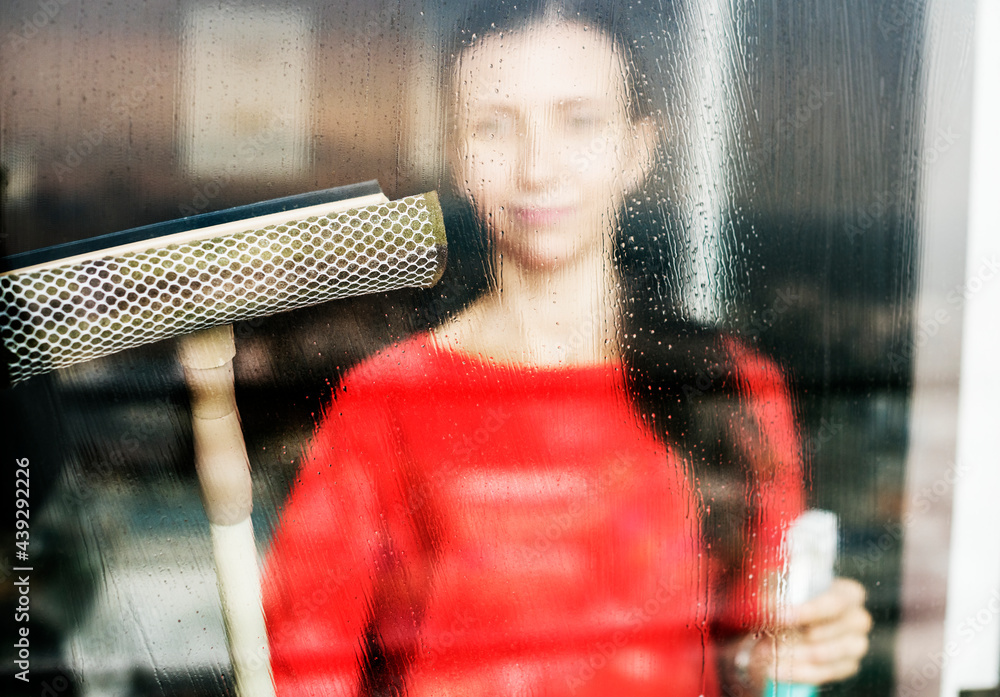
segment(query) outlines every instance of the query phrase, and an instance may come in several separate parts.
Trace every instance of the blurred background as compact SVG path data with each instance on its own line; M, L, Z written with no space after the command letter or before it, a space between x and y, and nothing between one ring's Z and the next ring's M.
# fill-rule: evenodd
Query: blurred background
M684 98L670 117L679 155L647 193L653 215L662 196L679 197L680 218L662 221L676 240L674 266L688 315L746 337L786 366L801 411L811 504L836 511L842 519L841 573L863 581L877 625L862 673L832 694L887 695L904 684L934 695L937 675L917 685L897 655L904 601L912 604L906 620L925 630L909 648L919 663L940 643L952 470L965 251L963 210L940 226L927 223L926 180L967 165L973 7L957 2L940 22L924 0L735 2L675 4L620 2L643 26L650 89L671 89ZM1 241L9 254L231 206L375 178L391 199L444 186L441 64L464 2L289 0L267 3L178 0L5 0L0 19L0 159L3 173ZM194 475L186 389L169 340L39 377L4 393L10 455L32 459L33 677L32 696L46 683L61 695L212 695L233 693L208 538ZM255 528L263 550L321 404L341 371L412 329L419 297L402 293L333 304L237 324L237 395L256 485ZM933 338L937 347L931 376L940 391L928 419L939 428L924 489L906 489L918 349ZM914 530L904 513L922 500L938 519L929 554L920 553L912 595L903 594L904 544ZM926 269L934 268L941 297L931 326L918 311L918 291ZM13 608L13 531L7 532L0 552L3 608ZM966 182L961 176L948 182L952 199L964 202ZM0 609L0 636L12 636L12 609ZM2 642L0 672L13 671L10 642Z

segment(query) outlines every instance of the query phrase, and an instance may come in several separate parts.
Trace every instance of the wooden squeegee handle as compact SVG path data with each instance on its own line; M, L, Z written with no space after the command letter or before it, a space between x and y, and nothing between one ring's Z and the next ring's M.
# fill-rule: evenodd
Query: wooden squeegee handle
M181 338L179 356L190 392L196 465L204 506L210 523L221 525L235 524L249 517L252 509L252 488L249 464L235 400L233 366L235 347L231 324L192 333Z
M252 487L249 464L235 399L232 358L236 355L231 325L223 325L181 337L179 355L190 391L196 468L204 505L210 524L224 622L239 695L243 697L275 697L261 597L260 574L250 515L252 508Z

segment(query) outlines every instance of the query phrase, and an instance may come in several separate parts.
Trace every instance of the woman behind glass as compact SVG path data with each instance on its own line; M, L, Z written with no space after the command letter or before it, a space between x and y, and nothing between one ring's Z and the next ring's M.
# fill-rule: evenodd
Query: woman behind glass
M642 93L636 52L619 16L609 23L587 8L537 3L472 14L450 72L452 103L449 162L456 189L486 241L489 284L444 321L371 358L344 378L320 425L284 513L269 559L265 600L278 694L543 695L705 695L759 693L765 677L818 684L852 675L866 649L870 621L859 585L845 580L787 617L773 613L781 532L803 507L802 476L792 408L778 370L746 346L670 318L649 261L627 251L625 205L655 168L662 134L656 111Z

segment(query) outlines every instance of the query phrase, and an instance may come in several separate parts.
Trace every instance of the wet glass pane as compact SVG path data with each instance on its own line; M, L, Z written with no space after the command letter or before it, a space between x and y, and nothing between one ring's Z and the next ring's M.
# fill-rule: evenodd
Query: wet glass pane
M4 667L12 695L423 694L504 695L747 695L822 687L826 694L931 694L941 673L916 683L932 643L897 641L908 626L938 636L938 590L916 591L916 623L902 622L904 551L920 515L951 498L951 489L913 489L912 418L917 355L929 339L957 331L960 302L934 324L917 311L926 249L961 260L964 228L945 231L930 219L933 173L947 160L965 166L969 60L957 60L954 92L941 96L940 56L969 42L969 7L942 25L930 3L685 2L217 2L14 0L0 17L0 162L3 168L4 340L12 386L3 393L10 502L2 545ZM27 252L115 232L370 180L391 200L438 191L448 240L447 267L436 285L326 301L331 287L359 295L358 274L417 274L412 241L373 241L410 228L410 209L349 215L342 237L313 243L317 219L265 228L260 241L231 240L254 271L185 306L196 286L165 282L143 307L136 346L84 361L71 347L108 281L141 295L127 275L82 289L53 277L14 286ZM217 303L233 305L235 400L226 393L226 348L195 370L192 345L166 335L186 332ZM21 376L15 356L38 350L36 329L67 337L52 350L64 367ZM214 247L195 250L193 285L216 259ZM278 299L312 283L320 289L288 312ZM944 534L923 562L946 568L949 542ZM358 271L352 239L372 248L369 271ZM104 326L109 347L122 333L113 303ZM935 445L947 454L955 415L942 408L946 424ZM64 297L65 313L37 310L45 293ZM326 276L314 266L341 253L349 261ZM205 474L222 461L236 464L232 480ZM957 354L940 382L953 400ZM267 312L252 312L252 293L273 296ZM268 251L265 239L282 240L287 256Z

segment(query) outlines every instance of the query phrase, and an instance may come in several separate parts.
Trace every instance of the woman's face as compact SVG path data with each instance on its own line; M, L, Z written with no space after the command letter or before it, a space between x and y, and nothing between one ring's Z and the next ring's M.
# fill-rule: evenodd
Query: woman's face
M452 173L481 216L488 221L497 249L506 258L529 268L550 269L569 264L587 253L601 250L614 230L616 214L626 195L640 183L650 165L655 136L651 124L630 117L624 62L605 34L573 23L554 26L535 25L513 33L489 35L462 55L457 74L458 96Z

